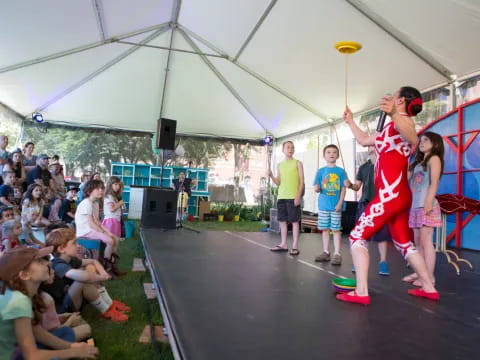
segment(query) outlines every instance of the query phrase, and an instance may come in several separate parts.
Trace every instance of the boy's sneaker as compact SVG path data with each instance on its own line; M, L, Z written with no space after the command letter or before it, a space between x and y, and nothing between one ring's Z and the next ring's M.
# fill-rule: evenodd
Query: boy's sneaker
M335 254L333 257L332 261L331 262L332 265L341 265L342 261L342 258L340 254Z
M113 322L124 322L128 320L128 316L120 312L116 309L114 305L112 305L105 313L101 314L100 313L100 317L109 319Z
M315 257L315 261L318 262L326 262L330 261L330 254L325 252L323 252L323 253Z
M131 308L122 302L121 302L117 300L112 300L112 304L114 308L118 311L125 312L130 312L131 310Z
M388 265L386 262L380 262L379 265L379 274L385 276L391 275L390 274L390 273Z

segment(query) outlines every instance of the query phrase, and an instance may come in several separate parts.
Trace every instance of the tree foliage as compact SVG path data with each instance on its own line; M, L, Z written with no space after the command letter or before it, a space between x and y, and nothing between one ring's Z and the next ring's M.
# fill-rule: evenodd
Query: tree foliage
M152 151L151 142L151 136L148 134L106 130L75 128L61 126L41 125L26 122L23 135L24 142L31 141L35 143L36 149L36 154L45 153L51 156L57 153L66 164L66 175L72 176L76 170L88 170L105 174L109 173L112 162L139 163L154 163L156 159Z

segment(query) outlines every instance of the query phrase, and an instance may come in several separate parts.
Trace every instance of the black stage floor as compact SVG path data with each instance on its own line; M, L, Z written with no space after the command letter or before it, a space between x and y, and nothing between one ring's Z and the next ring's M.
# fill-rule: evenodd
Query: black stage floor
M368 307L340 302L335 299L331 284L332 278L338 275L352 277L352 264L345 238L342 243L344 262L340 267L315 263L312 258L321 250L320 234L302 234L300 240L301 256L294 258L286 254L271 253L268 249L279 241L279 235L268 233L192 232L183 230L165 232L144 228L142 236L179 350L180 358L189 359L253 360L276 359L478 359L480 351L480 272L464 270L459 277L442 255L438 255L437 286L442 295L439 303L412 297L407 294L408 285L399 280L407 273L403 260L393 247L389 246L389 262L392 274L388 277L379 276L377 272L375 243L370 244L372 259L370 286L372 302ZM476 269L480 269L480 254L476 252L463 252L464 256L473 262Z

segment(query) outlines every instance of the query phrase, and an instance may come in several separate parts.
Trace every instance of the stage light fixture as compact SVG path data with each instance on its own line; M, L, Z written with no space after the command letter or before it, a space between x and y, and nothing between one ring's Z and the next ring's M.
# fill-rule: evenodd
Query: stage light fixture
M36 112L32 114L32 120L33 120L38 123L42 123L44 120L43 115L40 113Z
M266 135L263 140L263 145L269 145L273 144L273 140L274 140L272 135Z

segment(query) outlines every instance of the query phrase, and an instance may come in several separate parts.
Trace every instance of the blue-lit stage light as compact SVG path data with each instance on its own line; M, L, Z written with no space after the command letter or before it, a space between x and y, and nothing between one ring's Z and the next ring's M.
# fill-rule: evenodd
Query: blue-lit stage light
M36 112L32 114L32 120L38 123L42 123L44 120L43 115L40 113Z

